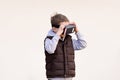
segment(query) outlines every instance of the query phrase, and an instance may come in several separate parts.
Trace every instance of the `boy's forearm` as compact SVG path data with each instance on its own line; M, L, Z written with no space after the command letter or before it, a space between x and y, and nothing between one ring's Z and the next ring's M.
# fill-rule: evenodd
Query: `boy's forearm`
M85 48L87 44L84 38L79 31L76 33L75 32L77 39L78 40L73 39L73 44L74 50L80 50Z
M82 34L78 31L78 32L75 33L77 38L78 39L85 40Z

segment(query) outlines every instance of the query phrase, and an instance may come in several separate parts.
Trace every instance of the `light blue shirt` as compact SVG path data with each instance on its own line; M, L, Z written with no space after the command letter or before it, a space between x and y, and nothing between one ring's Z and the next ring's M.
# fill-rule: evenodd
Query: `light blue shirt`
M60 38L60 36L56 35L56 33L52 31L52 29L48 32L47 36L55 36L51 39L47 38L45 41L45 47L46 51L50 54L53 54L57 46L58 42ZM80 50L85 48L86 46L86 42L83 37L80 33L81 32L76 32L78 33L75 33L77 39L72 39L74 50Z

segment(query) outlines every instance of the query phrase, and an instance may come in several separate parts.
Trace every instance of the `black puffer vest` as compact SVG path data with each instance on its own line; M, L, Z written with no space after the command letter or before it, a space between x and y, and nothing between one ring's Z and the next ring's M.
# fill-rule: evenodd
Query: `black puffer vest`
M62 78L73 77L75 76L75 67L74 56L74 52L71 36L69 35L67 35L64 41L60 40L59 41L55 51L53 54L49 54L45 49L46 61L46 72L47 78L62 77ZM52 35L50 38L50 36L46 38L52 39Z

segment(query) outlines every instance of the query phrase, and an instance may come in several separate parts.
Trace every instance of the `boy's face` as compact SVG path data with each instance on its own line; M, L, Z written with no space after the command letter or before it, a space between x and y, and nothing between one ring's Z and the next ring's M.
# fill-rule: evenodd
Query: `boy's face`
M52 30L56 33L57 33L59 28L53 27L52 26ZM63 25L68 25L70 23L68 22L61 22L60 25L65 24Z

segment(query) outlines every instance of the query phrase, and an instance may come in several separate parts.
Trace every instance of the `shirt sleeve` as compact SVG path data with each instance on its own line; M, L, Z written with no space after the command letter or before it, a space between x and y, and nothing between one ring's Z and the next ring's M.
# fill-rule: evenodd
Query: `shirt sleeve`
M87 44L86 41L85 41L83 36L81 36L83 35L79 33L81 32L77 32L76 34L75 32L77 39L76 41L76 39L72 39L73 43L74 50L80 50L85 48Z
M57 45L60 38L60 36L56 35L51 39L47 38L46 37L45 44L45 49L49 54L53 54L55 50Z

